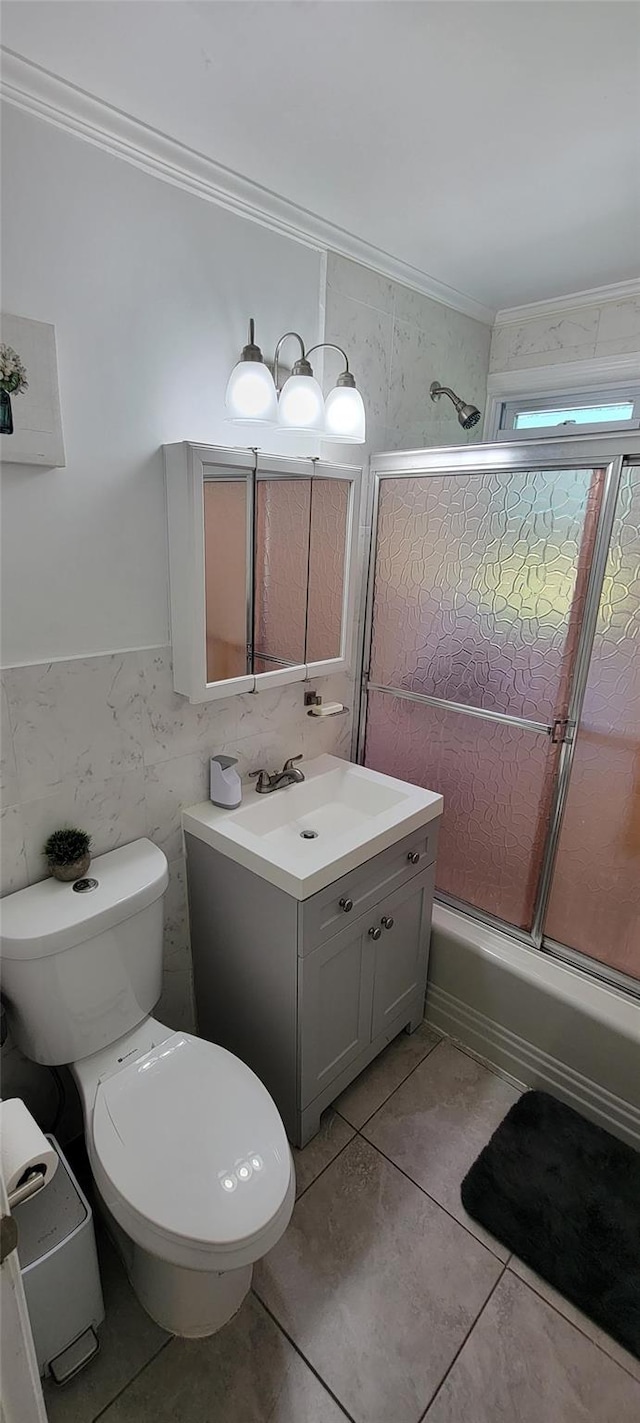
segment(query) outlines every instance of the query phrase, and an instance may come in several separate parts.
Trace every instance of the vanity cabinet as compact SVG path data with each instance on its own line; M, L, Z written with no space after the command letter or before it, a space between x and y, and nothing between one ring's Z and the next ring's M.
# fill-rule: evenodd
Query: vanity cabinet
M434 874L432 868L412 879L407 887L400 889L299 961L300 1093L302 1112L378 1039L389 1040L387 1029L390 1025L395 1036L399 1015L411 1024L417 999L424 1003Z
M403 1028L413 1031L423 1019L438 831L438 820L434 820L304 901L298 900L188 832L185 836L198 1033L238 1054L261 1077L277 1104L292 1143L303 1147L318 1130L321 1112Z

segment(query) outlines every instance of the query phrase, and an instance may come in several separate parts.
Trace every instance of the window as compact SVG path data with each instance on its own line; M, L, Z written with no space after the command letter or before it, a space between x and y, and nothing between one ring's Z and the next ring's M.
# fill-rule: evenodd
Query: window
M586 392L569 395L565 393L548 397L520 398L501 402L497 436L498 440L542 436L550 433L571 435L626 430L630 431L640 428L640 386L636 385L604 391Z

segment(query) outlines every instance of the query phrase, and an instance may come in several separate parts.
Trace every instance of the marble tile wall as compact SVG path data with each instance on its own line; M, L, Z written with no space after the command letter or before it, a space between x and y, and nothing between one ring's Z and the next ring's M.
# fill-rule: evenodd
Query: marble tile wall
M322 721L308 718L303 707L304 683L194 707L173 691L170 647L10 668L1 674L2 814L0 848L0 894L7 894L46 877L41 847L51 830L73 823L92 834L94 855L147 835L168 855L170 874L165 910L163 994L156 1011L161 1020L176 1028L193 1028L192 981L180 816L184 806L207 798L208 757L219 750L237 756L241 775L264 765L272 769L300 751L308 757L326 752L350 755L351 716ZM48 1125L55 1096L48 1071L27 1062L9 1040L3 1052L3 1095L20 1094ZM340 675L312 682L326 699L354 705L351 679Z
M498 372L640 352L640 297L631 297L619 301L584 306L545 316L532 317L520 322L501 323L494 327L490 355L490 372Z
M325 325L325 339L339 344L352 354L352 365L367 408L367 452L464 443L481 438L482 425L469 432L462 431L450 401L431 402L428 389L434 378L453 388L469 402L484 408L491 332L489 327L413 290L392 281L348 259L328 253ZM324 373L329 387L336 373L328 358Z

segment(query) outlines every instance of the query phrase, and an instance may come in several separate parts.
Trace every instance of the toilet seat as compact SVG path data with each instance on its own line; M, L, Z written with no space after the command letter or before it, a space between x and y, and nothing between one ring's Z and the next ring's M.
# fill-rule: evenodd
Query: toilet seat
M158 1045L98 1081L93 1111L90 1154L98 1188L114 1218L137 1244L164 1259L189 1268L224 1271L250 1264L271 1248L286 1227L295 1197L295 1178L290 1149L279 1114L265 1087L248 1067L227 1050L186 1033L173 1033Z

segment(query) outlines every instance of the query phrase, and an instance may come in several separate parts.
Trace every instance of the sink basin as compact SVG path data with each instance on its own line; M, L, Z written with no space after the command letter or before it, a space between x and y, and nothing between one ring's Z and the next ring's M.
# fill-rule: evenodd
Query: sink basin
M306 780L265 795L245 789L243 804L238 810L224 811L206 802L183 811L183 828L297 898L304 899L442 813L442 796L326 754L300 765Z

